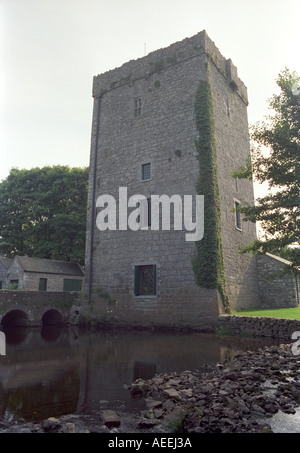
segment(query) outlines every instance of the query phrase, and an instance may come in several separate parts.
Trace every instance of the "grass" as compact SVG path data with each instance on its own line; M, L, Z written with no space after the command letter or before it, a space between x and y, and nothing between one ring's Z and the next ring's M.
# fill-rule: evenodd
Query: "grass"
M300 307L294 307L292 308L288 308L266 309L257 309L237 311L233 311L231 315L250 316L267 317L271 317L291 319L300 319Z

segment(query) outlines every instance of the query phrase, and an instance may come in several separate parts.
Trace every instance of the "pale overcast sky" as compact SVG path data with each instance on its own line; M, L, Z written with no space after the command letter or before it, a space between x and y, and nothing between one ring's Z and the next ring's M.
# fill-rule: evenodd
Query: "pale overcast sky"
M205 29L224 57L231 58L238 69L238 74L248 88L249 103L248 114L250 124L268 115L267 100L276 90L275 80L279 72L287 67L300 73L299 49L300 39L300 0L150 0L0 0L0 91L1 95L0 118L0 180L7 177L12 167L25 168L48 165L89 166L91 122L93 102L91 94L93 76L117 67L130 60L139 58L150 52L192 36Z

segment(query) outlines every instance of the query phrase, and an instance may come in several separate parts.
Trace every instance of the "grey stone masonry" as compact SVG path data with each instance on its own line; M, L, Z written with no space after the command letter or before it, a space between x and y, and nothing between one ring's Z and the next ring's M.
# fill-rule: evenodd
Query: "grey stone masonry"
M299 279L300 272L292 272L282 275L282 273L286 266L290 266L290 262L272 254L268 253L266 255L257 255L259 279L260 299L260 303L262 307L270 308L279 307L294 307L299 306L300 302L300 277Z
M95 206L99 196L109 194L116 200L118 213L119 187L127 187L128 198L135 194L141 194L147 197L154 195L196 195L196 183L199 171L195 142L198 133L195 122L194 101L199 82L209 78L212 87L215 123L216 156L220 194L222 239L225 267L227 292L233 308L257 306L259 302L256 260L252 255L240 255L237 247L256 239L256 227L250 223L236 225L235 202L254 202L253 187L250 181L237 182L229 172L243 164L250 153L247 114L247 90L244 84L238 77L236 68L230 60L224 58L203 30L193 37L156 51L140 59L128 62L120 67L94 77L93 85L94 107L92 126L86 245L85 288L90 304L96 290L107 291L118 303L114 310L115 320L121 319L126 324L134 323L162 325L204 327L208 325L215 327L217 316L221 309L214 290L198 287L195 282L191 261L195 251L195 242L185 240L185 231L143 230L135 231L118 229L101 231L95 226L99 210ZM135 290L138 266L155 266L155 291L150 295L138 295ZM143 164L150 164L150 177L142 180L142 168Z

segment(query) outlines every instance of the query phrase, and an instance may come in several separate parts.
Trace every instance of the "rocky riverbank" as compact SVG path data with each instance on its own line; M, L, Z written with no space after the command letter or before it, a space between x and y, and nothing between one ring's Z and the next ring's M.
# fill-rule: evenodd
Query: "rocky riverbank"
M0 423L0 432L50 432L87 433L91 432L116 433L172 433L176 432L187 433L241 433L272 432L270 421L275 414L295 414L300 404L300 356L294 354L290 345L268 347L255 351L249 351L236 356L230 365L205 366L203 370L157 375L149 380L139 379L127 388L133 398L139 398L145 407L139 413L131 414L105 409L94 415L71 415L48 419L39 424L13 423Z

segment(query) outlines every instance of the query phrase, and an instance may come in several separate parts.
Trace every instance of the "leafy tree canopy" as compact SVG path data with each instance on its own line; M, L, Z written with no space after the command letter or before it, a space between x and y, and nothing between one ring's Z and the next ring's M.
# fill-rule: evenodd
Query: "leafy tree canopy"
M71 168L67 166L47 166L42 168L34 168L29 170L13 168L7 178L0 183L0 252L6 256L23 255L70 261L77 260L82 264L84 263L85 247L87 190L88 180L88 168Z
M257 199L255 207L243 203L240 210L246 220L260 222L264 233L264 237L255 241L242 249L242 252L269 252L281 255L290 260L294 267L300 266L300 150L300 77L295 73L286 69L279 74L276 82L280 89L279 94L275 94L269 101L269 106L272 111L271 115L267 117L265 121L256 123L251 129L252 149L252 163L248 160L244 166L231 173L240 178L253 177L261 183L267 181L270 191L267 195Z

